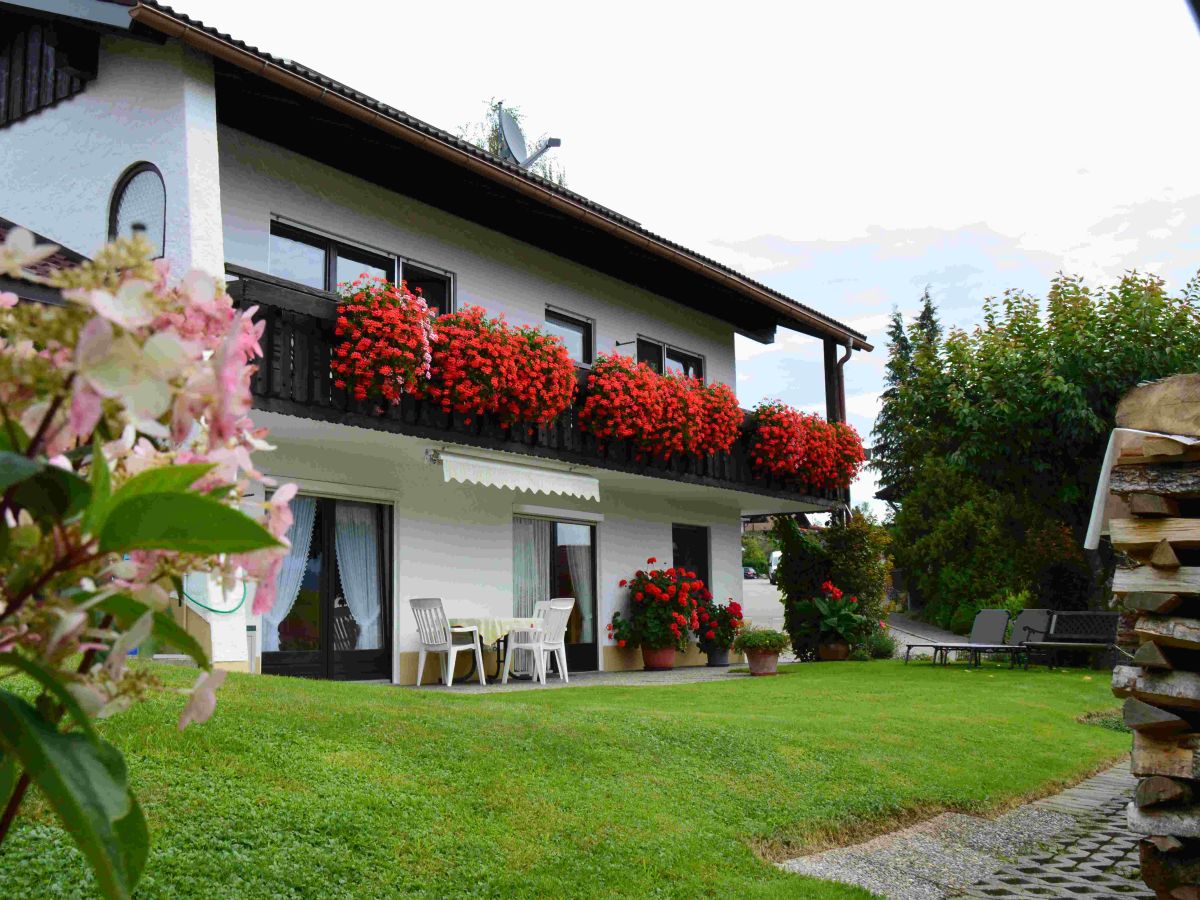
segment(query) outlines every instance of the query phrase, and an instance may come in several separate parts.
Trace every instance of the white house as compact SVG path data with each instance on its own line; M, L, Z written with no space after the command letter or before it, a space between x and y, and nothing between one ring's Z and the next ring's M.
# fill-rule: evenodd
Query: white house
M698 569L717 597L741 598L740 521L743 515L829 510L847 499L843 492L814 496L752 475L741 443L728 455L661 467L597 445L577 428L573 411L528 439L407 402L381 416L346 399L331 383L328 367L336 282L366 269L414 284L445 310L476 303L517 323L542 324L563 336L581 369L616 346L660 368L686 370L736 386L734 333L769 343L780 325L823 340L829 418L843 419L842 365L854 350L871 350L863 334L645 229L637 223L291 61L272 56L154 2L38 0L0 6L0 215L84 255L138 224L179 272L193 266L226 274L231 295L267 318L266 358L255 382L256 420L270 427L277 450L262 457L269 475L300 484L295 540L275 613L256 623L240 599L199 594L185 600L189 621L222 666L247 666L246 626L257 626L262 670L320 677L415 680L416 635L408 598L440 596L451 616L506 616L527 611L534 598L567 595L578 601L569 632L571 665L579 669L633 668L641 662L606 639L604 624L627 601L617 583L652 556Z

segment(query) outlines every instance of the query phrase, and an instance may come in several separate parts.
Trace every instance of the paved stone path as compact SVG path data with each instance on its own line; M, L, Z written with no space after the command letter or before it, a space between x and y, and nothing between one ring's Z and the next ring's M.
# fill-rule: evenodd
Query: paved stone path
M935 641L945 643L956 643L966 641L965 637L924 622L919 621L901 613L893 613L888 616L887 624L897 642L896 657L903 658L905 653L905 644ZM932 651L928 648L915 648L912 652L912 657L931 657Z
M661 686L712 681L718 681L750 677L746 671L734 672L730 669L745 669L744 663L727 667L688 666L665 671L651 671L639 670L608 672L591 672L569 673L569 681L566 685L552 672L547 677L546 688L585 686ZM459 693L490 693L544 688L533 680L516 680L510 677L508 685L502 685L498 682L480 686L477 680L466 681L460 676L454 685L448 689L440 685L422 685L421 690L449 691ZM787 662L791 657L781 654L781 662ZM427 661L426 665L436 665L436 661L432 662Z
M787 870L856 885L893 900L936 900L953 897L1008 899L1012 898L1155 897L1138 876L1136 837L1126 831L1124 809L1136 782L1128 770L1128 763L1123 763L1060 794L1028 804L994 819L950 813L858 845L802 857L781 864Z

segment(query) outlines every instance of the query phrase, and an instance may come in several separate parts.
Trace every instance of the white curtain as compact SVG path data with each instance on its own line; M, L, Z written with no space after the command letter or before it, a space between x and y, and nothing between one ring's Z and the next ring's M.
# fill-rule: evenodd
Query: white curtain
M289 505L293 515L293 523L287 534L291 547L283 562L277 582L277 597L273 608L262 616L262 651L275 652L279 650L279 626L291 610L298 596L307 564L315 524L316 502L313 497L295 496Z
M356 650L382 648L380 583L379 574L378 520L374 505L347 501L337 501L335 509L335 542L339 575L347 604L360 629Z
M570 544L565 547L569 571L575 592L576 606L582 616L582 629L580 641L585 643L593 640L593 628L595 603L593 593L593 549L589 540L589 544Z
M514 517L513 570L513 614L518 617L532 617L535 601L548 599L550 594L550 576L553 523L546 520L521 517Z

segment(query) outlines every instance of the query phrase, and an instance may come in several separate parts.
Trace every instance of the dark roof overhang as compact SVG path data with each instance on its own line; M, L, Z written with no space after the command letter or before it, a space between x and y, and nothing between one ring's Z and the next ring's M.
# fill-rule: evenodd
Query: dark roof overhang
M203 51L224 64L218 67L218 116L235 127L260 133L288 122L293 147L332 165L329 153L340 153L338 168L346 169L347 153L353 154L356 175L382 183L415 173L399 191L502 231L505 224L522 239L604 271L613 268L612 253L630 264L619 277L733 323L740 332L763 342L772 341L776 324L860 350L873 349L863 334L727 267L646 230L633 221L568 190L503 161L462 140L294 62L272 56L158 3L142 0L129 8L129 15L139 25ZM321 127L334 127L357 138L353 145L317 134ZM446 186L456 182L458 195L474 195L478 209L464 210ZM367 154L375 154L374 171L360 170ZM420 163L414 170L395 164L403 147L405 162ZM429 177L436 177L437 191L429 190ZM479 186L486 186L488 195L480 200Z

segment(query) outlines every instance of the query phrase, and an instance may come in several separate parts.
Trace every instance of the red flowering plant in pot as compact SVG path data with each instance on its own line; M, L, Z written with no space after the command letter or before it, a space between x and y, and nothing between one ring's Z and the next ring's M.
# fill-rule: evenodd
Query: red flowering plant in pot
M815 638L818 658L823 661L842 661L849 656L851 646L858 643L874 629L871 619L860 611L857 596L847 595L829 580L821 584L819 596L797 603L794 614L797 622L802 621L810 639Z
M819 416L803 413L779 401L763 401L752 412L753 428L749 455L754 469L761 475L794 480L816 490L848 487L865 461L865 454L860 436L854 428L844 423L829 423Z
M571 404L576 388L573 363L562 341L535 328L513 328L502 317L490 318L481 307L469 306L457 312L443 315L436 320L437 332L433 345L431 381L428 395L445 411L463 414L468 425L476 415L493 414L503 426L544 424L550 422Z
M330 366L336 388L350 390L355 400L397 404L403 394L422 396L428 386L435 335L432 318L423 298L409 291L403 282L398 286L381 279L364 276L342 286L334 334L343 340L335 348Z
M688 645L688 632L698 627L697 603L703 597L711 597L695 573L681 568L637 570L632 579L620 581L619 586L629 590L630 604L627 616L615 611L607 630L619 647L641 647L645 669L669 669L674 667L676 651L685 651ZM647 560L647 566L654 566L658 560L652 557Z
M694 631L699 647L707 656L707 665L711 667L729 665L729 650L744 624L742 606L731 598L725 605L716 604L708 591L704 591L698 604L697 615L697 625Z

